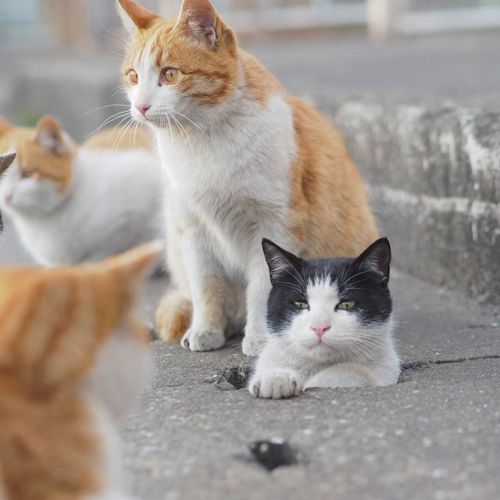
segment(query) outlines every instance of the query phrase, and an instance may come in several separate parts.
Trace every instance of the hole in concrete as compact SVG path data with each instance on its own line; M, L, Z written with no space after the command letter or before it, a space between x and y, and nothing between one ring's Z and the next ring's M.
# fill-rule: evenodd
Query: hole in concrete
M220 390L240 390L246 388L252 371L251 365L243 364L235 367L228 367L224 369L218 374L203 380L207 383L213 383Z
M279 438L274 438L268 441L257 441L249 444L248 447L255 461L269 472L270 472L280 467L296 465L298 462L298 457L296 453L289 443Z

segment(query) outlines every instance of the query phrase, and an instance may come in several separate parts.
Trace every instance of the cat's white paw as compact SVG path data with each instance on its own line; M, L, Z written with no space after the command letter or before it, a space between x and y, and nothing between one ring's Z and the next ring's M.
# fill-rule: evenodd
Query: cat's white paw
M224 332L221 330L195 329L190 328L183 337L181 344L184 348L199 352L216 350L224 346L226 340Z
M282 369L268 370L260 373L256 373L249 383L249 390L253 397L271 399L282 399L297 396L302 392L303 387L303 383L298 373L292 370Z
M265 343L266 339L265 335L257 333L250 333L250 330L247 329L242 343L242 351L246 356L253 357L257 356L262 349Z

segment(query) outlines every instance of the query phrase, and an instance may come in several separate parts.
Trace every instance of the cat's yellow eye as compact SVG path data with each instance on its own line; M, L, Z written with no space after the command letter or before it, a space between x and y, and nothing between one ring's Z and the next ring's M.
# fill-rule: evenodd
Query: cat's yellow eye
M137 85L139 80L138 74L137 74L135 70L131 69L126 74L126 78L128 83L132 86Z
M171 84L175 83L177 81L179 74L179 70L175 68L166 68L162 70L162 78L166 83Z
M309 306L307 302L297 301L293 303L294 307L299 310L308 310L309 308Z
M338 304L337 308L340 310L346 310L346 311L354 309L356 306L357 305L355 301L346 301L339 304Z
M29 178L33 176L34 172L34 170L30 169L25 169L21 170L21 178Z

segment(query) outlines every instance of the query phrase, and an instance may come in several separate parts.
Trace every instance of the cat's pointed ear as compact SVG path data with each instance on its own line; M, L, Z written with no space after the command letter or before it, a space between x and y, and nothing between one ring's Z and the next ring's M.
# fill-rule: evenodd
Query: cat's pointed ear
M64 131L57 119L51 116L47 115L40 119L35 129L35 140L48 152L55 155L62 155L69 154L74 148L74 143Z
M144 30L149 29L160 16L148 10L132 0L117 0L117 4L118 12L126 29L129 33L133 33L138 30Z
M183 0L179 17L178 24L184 30L193 38L201 43L206 43L209 47L213 49L221 39L225 28L224 24L218 15L215 9L209 0Z
M360 270L361 269L377 273L380 277L383 284L388 285L390 274L391 252L391 247L388 238L381 238L368 247L355 261Z
M283 249L268 239L263 239L262 245L266 261L269 267L271 283L274 285L278 284L281 280L292 281L302 274L303 260L291 253Z
M11 153L4 155L0 156L0 174L2 174L13 162L16 157L16 153Z
M133 288L142 282L155 264L163 248L163 243L160 241L154 241L131 250L118 256L110 258L106 261L107 269L126 282L129 286Z

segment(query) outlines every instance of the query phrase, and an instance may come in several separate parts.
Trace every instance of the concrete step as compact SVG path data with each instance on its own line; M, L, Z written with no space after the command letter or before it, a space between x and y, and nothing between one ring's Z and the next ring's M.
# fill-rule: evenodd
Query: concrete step
M420 104L397 104L370 99L362 101L340 100L322 94L314 99L322 110L327 111L344 133L350 150L369 184L371 197L383 232L393 243L396 266L436 284L463 291L478 300L499 303L500 291L500 112L493 112L483 109L451 106L431 107Z

